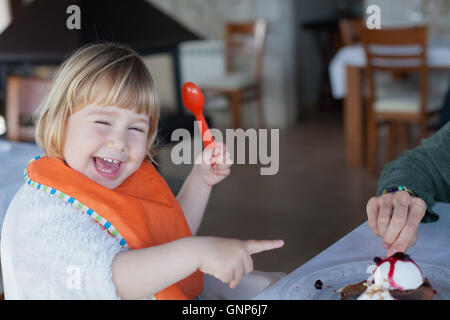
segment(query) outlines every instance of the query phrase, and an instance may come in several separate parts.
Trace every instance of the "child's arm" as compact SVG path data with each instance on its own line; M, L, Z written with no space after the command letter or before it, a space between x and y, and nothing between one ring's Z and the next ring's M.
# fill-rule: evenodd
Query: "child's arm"
M201 155L197 158L192 170L182 187L177 197L178 202L182 208L190 228L193 235L197 233L199 227L213 186L223 180L230 174L231 160L224 144L222 143L216 143L215 149L205 149Z
M211 237L189 237L176 240L165 244L137 250L133 250L117 254L112 264L113 280L119 296L125 299L138 299L151 296L190 275L198 269L217 278L223 282L229 283L232 288L236 286L245 274L253 270L252 254L281 247L285 244L281 241L265 240L260 241L252 240L245 241Z
M244 273L250 272L254 266L250 254L281 247L284 243L276 241L246 241L209 237L189 237L145 249L124 251L117 240L112 237L87 215L46 193L36 190L25 184L15 196L8 209L3 226L1 249L3 269L9 276L5 284L10 296L19 299L112 299L125 298L138 299L147 298L187 276L198 269L234 286L239 282Z
M195 164L194 168L186 179L177 197L178 202L182 208L191 231L193 235L196 235L202 220L205 209L213 186L206 184L196 171Z

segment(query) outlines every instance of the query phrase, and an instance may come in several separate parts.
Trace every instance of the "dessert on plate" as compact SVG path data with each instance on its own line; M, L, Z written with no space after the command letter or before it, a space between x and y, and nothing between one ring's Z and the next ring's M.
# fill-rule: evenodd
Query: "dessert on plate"
M346 300L431 300L435 293L428 279L424 278L421 270L415 262L406 254L399 252L392 256L382 259L377 256L374 260L376 265L368 266L368 273L372 274L367 280L344 287L341 292L341 299Z

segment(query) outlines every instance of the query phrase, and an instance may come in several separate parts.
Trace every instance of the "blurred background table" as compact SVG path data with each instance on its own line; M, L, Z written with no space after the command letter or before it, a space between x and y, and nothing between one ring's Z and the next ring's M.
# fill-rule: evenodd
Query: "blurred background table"
M303 265L296 269L274 285L255 297L255 299L268 300L274 300L283 299L286 290L292 282L320 269L324 266L329 266L336 265L343 261L365 257L385 256L386 251L382 246L381 239L374 236L368 226L367 222L365 222ZM440 218L437 222L424 224L420 225L418 231L418 243L407 252L414 260L423 261L430 265L434 265L446 269L450 269L450 204L446 203L437 203L433 209L439 214ZM312 290L317 290L312 286Z

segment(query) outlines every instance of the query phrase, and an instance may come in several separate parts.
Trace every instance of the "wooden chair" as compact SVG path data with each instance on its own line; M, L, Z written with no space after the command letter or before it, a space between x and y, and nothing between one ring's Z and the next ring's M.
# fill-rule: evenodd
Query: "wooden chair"
M24 141L35 142L34 133L35 129L32 120L33 114L49 88L51 80L50 79L10 76L7 81L6 119L7 131L7 136L10 141Z
M407 125L411 123L418 123L420 138L424 138L427 134L429 118L438 113L441 106L440 101L429 99L434 95L429 95L428 84L427 49L427 28L422 26L408 28L371 30L361 27L361 37L367 61L365 72L368 86L367 149L367 160L370 174L375 174L377 161L377 128L380 123L388 124L388 134L387 145L388 157L392 160L393 143L400 138L403 148L407 148ZM378 93L374 79L374 74L380 72L389 72L393 74L400 72L409 74L413 73L418 74L419 84L414 87L403 83L395 83L389 88Z
M349 19L346 18L344 19L339 20L339 30L341 37L344 46L348 46L353 45L357 43L360 43L361 40L360 31L363 25L363 19L361 18Z
M225 29L225 76L212 79L208 79L198 85L206 95L217 95L226 96L229 100L234 128L241 128L241 109L243 104L249 101L256 100L259 127L264 127L264 119L262 101L262 87L263 55L265 42L267 31L267 22L261 19L245 23L227 23ZM252 59L251 63L243 62L246 59ZM243 71L244 67L250 67L248 72Z

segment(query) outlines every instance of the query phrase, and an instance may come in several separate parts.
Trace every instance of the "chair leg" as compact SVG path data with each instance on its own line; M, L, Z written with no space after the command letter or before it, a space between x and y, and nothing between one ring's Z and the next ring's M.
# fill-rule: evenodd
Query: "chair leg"
M367 151L367 160L369 173L374 176L376 172L377 156L377 130L376 119L373 113L369 111L367 131L367 139L368 137L367 146L368 146Z
M241 92L238 91L234 91L229 94L230 100L231 110L234 128L241 128L241 99Z

